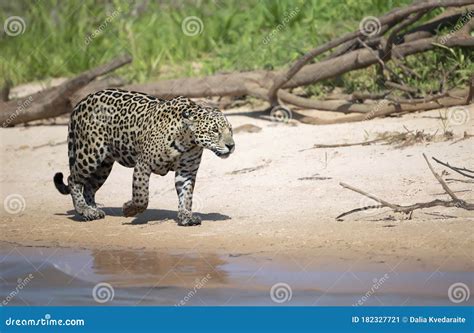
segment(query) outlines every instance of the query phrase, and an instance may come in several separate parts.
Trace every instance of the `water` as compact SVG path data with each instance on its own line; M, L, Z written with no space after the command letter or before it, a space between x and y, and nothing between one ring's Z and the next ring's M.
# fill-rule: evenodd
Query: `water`
M468 272L352 272L345 269L330 271L319 271L317 267L301 267L297 263L281 262L275 259L242 254L183 254L163 253L129 250L86 250L59 248L20 247L3 243L0 247L0 301L5 305L230 305L351 305L357 304L362 305L457 305L448 298L448 289L454 283L463 282L470 290L474 290L473 275ZM474 305L472 298L459 304L464 305Z

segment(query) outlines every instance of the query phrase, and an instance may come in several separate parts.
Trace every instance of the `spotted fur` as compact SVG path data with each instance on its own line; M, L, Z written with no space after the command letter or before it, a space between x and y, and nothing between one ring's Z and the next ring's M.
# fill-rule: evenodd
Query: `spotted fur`
M150 174L154 173L163 176L170 171L175 171L175 185L179 200L178 211L178 224L184 226L200 224L200 219L192 214L192 199L197 173L204 148L209 149L222 158L228 157L234 150L232 127L222 112L214 108L200 106L186 97L179 97L168 100L162 100L142 93L125 91L116 89L107 89L90 95L77 104L71 115L68 132L68 150L70 173L68 185L64 185L62 172L54 175L54 184L61 194L71 194L76 212L86 220L102 219L106 214L95 204L95 193L103 185L110 173L115 161L126 167L134 168L133 176L132 199L123 205L123 215L129 217L145 211L148 205Z

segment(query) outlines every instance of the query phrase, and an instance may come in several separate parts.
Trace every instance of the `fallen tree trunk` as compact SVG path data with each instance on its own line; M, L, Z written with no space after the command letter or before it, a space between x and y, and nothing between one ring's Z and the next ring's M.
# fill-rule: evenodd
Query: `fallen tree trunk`
M387 100L381 100L376 105L366 106L368 112L359 114L347 115L332 119L323 119L315 117L300 117L298 120L303 123L317 125L322 125L342 123L363 121L385 116L409 113L413 112L431 110L439 108L456 106L465 104L465 100L468 93L468 89L461 90L452 91L451 96L439 98L438 100L424 103L404 104L397 104Z
M426 38L434 36L440 30L454 26L462 16L469 12L469 13L474 12L474 6L470 5L465 7L457 8L449 8L444 12L432 19L419 26L416 27L398 36L400 42L408 42L423 38Z
M124 86L125 82L122 78L113 76L112 77L108 77L101 79L95 80L91 82L84 87L74 93L70 98L71 105L74 106L89 94L105 89L115 87L119 87Z
M215 96L230 96L253 95L252 89L257 85L263 88L270 87L274 79L286 71L253 71L240 73L218 74L200 78L188 78L160 81L151 83L126 85L124 89L141 91L162 98L169 98L181 95L193 98ZM346 73L353 70L365 68L378 62L377 56L365 48L350 52L335 58L304 66L283 88L293 88L311 84ZM398 55L404 57L437 48L434 44L439 40L436 36L394 46L392 51ZM453 36L446 41L445 46L452 47L474 47L474 37L463 37ZM332 108L321 108L327 110L336 111ZM260 96L267 100L264 96Z
M72 110L70 98L74 93L85 86L97 77L108 73L131 62L132 58L128 55L123 55L113 60L106 64L84 72L74 78L68 80L57 87L46 90L17 100L13 100L5 103L0 102L0 121L2 127L6 127L35 120L49 118L58 116Z

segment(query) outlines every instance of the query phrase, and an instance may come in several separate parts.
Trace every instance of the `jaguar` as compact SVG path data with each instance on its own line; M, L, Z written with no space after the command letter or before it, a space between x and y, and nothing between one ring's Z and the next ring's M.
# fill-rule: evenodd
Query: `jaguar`
M226 158L235 151L232 126L225 116L218 108L197 103L188 98L180 96L165 100L144 93L114 89L106 89L89 95L77 104L72 111L68 128L68 138L69 176L65 185L63 173L59 172L54 175L54 184L58 191L65 195L71 195L75 212L87 221L105 218L105 212L96 205L95 195L109 175L115 162L133 169L132 199L124 203L122 208L124 217L132 217L147 210L149 199L149 180L152 173L163 176L171 171L175 171L175 186L178 197L178 211L177 218L179 226L190 226L202 224L200 218L192 213L192 201L196 178L204 149L208 149L221 158Z

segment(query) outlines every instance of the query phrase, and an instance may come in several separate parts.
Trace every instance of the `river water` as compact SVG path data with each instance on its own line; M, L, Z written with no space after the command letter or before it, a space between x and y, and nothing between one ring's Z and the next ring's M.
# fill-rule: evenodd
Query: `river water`
M474 291L474 274L467 272L431 272L361 271L353 272L344 267L330 271L322 271L312 266L303 267L295 262L282 262L275 258L256 256L249 254L198 254L164 253L130 250L95 250L60 248L24 247L0 242L0 302L4 305L215 305L285 305L289 306L304 305L328 306L339 305L363 305L367 306L390 305L473 305L473 297L458 304L448 298L448 290L454 283L462 283Z

